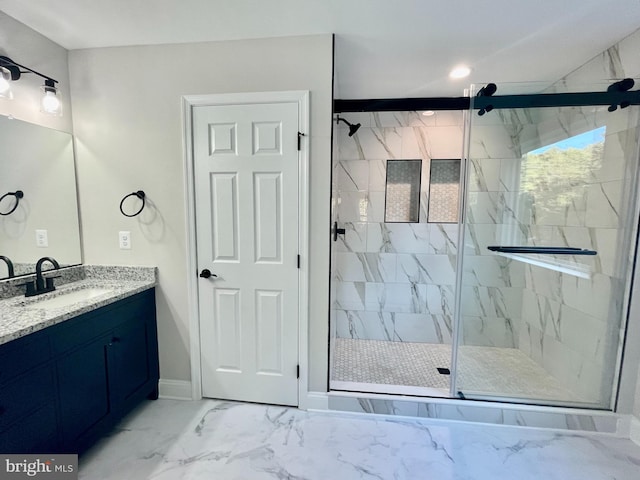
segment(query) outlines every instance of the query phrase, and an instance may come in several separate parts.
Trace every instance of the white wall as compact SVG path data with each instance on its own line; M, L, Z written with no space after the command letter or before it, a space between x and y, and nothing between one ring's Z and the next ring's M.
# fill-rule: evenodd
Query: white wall
M13 100L0 99L0 114L9 115L22 120L71 133L72 129L72 119L70 101L70 92L67 56L67 50L4 13L0 11L0 55L9 57L14 61L40 72L59 81L57 86L60 90L63 106L63 117L54 117L45 115L40 112L40 99L42 94L40 87L43 83L43 78L33 74L23 74L21 78L11 86L14 96Z
M86 263L156 265L160 269L157 300L161 378L176 380L190 380L189 324L187 300L186 229L183 175L181 100L182 95L261 91L310 90L311 109L310 273L310 390L325 391L327 374L330 174L331 127L332 35L268 39L95 49L72 51L69 56L83 239ZM125 218L118 210L119 201L126 194L139 189L145 190L151 205L140 218ZM118 249L119 230L131 230L132 250Z

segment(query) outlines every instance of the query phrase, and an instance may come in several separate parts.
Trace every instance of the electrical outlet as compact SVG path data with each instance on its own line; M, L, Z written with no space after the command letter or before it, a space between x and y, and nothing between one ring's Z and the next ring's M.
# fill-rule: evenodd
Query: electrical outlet
M120 249L131 249L131 236L129 231L120 231L119 234L119 243Z
M38 229L34 232L36 233L36 246L39 247L48 247L48 231L45 229Z

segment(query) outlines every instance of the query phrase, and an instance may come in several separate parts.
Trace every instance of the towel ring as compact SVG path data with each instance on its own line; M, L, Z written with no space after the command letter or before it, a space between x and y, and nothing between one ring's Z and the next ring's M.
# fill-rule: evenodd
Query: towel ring
M15 198L15 205L7 212L0 212L0 215L5 216L9 215L14 212L17 208L19 204L20 199L24 197L24 195L23 191L19 190L18 190L14 192L9 192L5 194L0 197L0 202L6 197L10 196L14 196Z
M120 210L123 215L127 217L132 217L136 216L141 213L145 206L145 192L141 190L134 192L127 195L121 200L120 205ZM128 214L124 212L123 207L125 200L131 196L135 196L142 200L142 204L138 211L132 214Z

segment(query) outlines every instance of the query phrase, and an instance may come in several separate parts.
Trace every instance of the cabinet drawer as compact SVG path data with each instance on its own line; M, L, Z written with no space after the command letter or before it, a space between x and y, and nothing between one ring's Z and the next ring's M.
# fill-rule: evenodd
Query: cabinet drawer
M49 339L48 335L42 334L38 333L9 342L0 346L0 384L7 382L38 365L47 362L51 357L51 353Z
M0 431L12 424L21 420L31 412L43 405L49 403L55 405L55 397L53 373L53 368L51 364L47 364L42 367L34 370L28 374L18 378L14 381L3 386L0 390Z
M51 339L53 351L56 355L67 351L92 340L93 339L110 330L112 326L103 316L99 314L100 310L95 311L66 322L53 330Z
M55 354L63 353L108 332L118 325L125 323L142 316L149 315L150 308L154 308L153 297L146 292L134 296L85 314L54 327L51 340L53 348Z

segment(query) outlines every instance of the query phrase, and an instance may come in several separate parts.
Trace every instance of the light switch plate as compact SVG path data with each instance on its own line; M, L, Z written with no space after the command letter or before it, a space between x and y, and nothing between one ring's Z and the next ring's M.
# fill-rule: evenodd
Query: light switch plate
M119 234L119 243L120 249L131 249L131 236L130 231L120 231Z
M45 229L36 229L35 234L36 232L36 246L41 248L48 247L48 231Z

